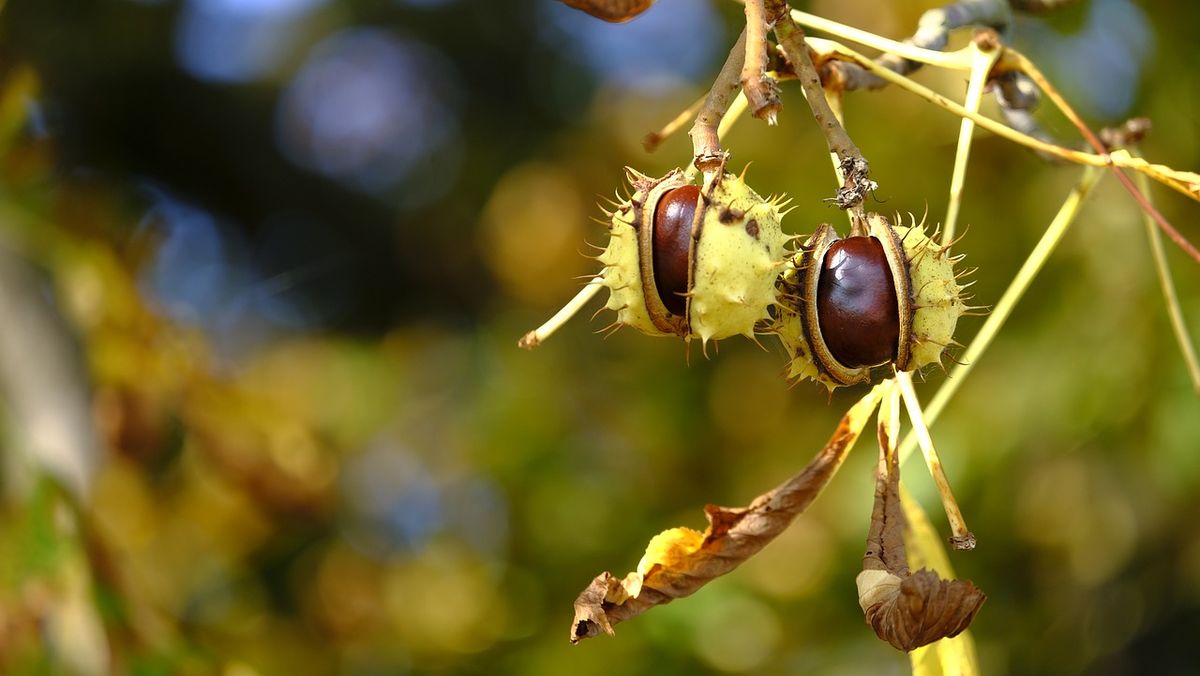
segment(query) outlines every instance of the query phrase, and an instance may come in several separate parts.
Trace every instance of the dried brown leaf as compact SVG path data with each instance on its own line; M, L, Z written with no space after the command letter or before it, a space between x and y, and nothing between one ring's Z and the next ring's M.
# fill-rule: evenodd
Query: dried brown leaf
M619 23L627 21L639 15L653 4L655 0L560 0L566 5L583 11L593 16L612 23Z
M955 574L949 560L944 541L937 533L921 506L906 491L901 481L900 494L907 524L906 535L909 568L928 568L944 578L954 578ZM945 638L910 652L909 656L914 676L977 676L981 673L973 639L969 630L952 637Z
M576 599L570 638L572 643L603 633L613 634L613 625L641 614L653 607L694 593L710 581L732 570L759 551L786 528L816 497L836 472L879 401L881 389L877 387L855 404L841 420L837 429L819 453L802 471L779 486L757 498L746 508L705 507L709 525L704 533L688 528L674 528L661 533L651 540L637 570L620 580L605 572L596 577Z
M895 446L898 429L899 390L893 388L881 407L878 433L881 451L876 486L875 500L864 559L864 569L857 578L859 601L867 621L881 639L906 652L941 639L957 635L968 627L986 597L972 582L957 580L944 580L927 568L910 575L905 550L905 519L899 491L899 456Z
M906 652L944 638L956 636L968 627L987 597L970 581L958 580L943 580L934 572L923 569L913 574L903 577L881 571L865 571L859 576L860 600L867 620L878 636L898 649Z

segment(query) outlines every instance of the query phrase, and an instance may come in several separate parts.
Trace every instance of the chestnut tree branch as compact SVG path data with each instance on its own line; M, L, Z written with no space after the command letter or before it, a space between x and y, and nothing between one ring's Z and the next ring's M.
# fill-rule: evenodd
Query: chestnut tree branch
M865 214L857 213L862 211L862 202L866 195L878 186L869 179L869 166L861 151L852 140L828 103L819 77L809 54L803 31L794 21L790 13L786 13L776 21L776 33L780 44L800 83L815 120L825 137L830 151L838 157L843 183L834 200L839 208L850 210L862 217L851 221L865 223Z
M781 108L778 88L774 79L766 75L766 68L768 60L767 35L770 26L763 0L745 0L744 9L746 18L745 39L745 55L741 73L741 83L752 114L772 125L776 124L778 112ZM773 4L778 4L777 0L773 0Z
M721 121L733 100L736 96L741 84L740 78L746 54L747 33L744 29L733 46L724 64L707 95L689 133L693 144L695 168L708 172L720 167L728 156L721 148L718 130Z
M75 335L52 301L46 297L44 281L39 278L33 264L4 239L0 237L0 317L7 319L0 334L0 428L7 428L8 453L2 454L8 489L22 493L32 490L35 478L41 470L51 474L81 502L87 500L93 476L100 462L101 444L93 419L91 387L87 377L87 367Z

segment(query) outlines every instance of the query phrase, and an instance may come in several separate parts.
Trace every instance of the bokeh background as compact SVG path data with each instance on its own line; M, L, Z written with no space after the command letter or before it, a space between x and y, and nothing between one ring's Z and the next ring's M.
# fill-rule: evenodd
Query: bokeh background
M710 358L625 330L603 341L583 316L532 353L515 342L572 296L594 264L579 253L605 238L595 202L619 186L625 164L655 175L691 159L683 134L648 156L639 141L704 92L737 33L741 10L734 3L664 0L632 23L612 27L549 0L7 0L0 20L0 672L19 674L484 674L907 673L908 662L864 627L854 588L867 524L875 452L864 442L818 502L787 533L741 569L690 597L618 627L618 636L567 645L573 598L597 572L631 570L652 534L674 525L702 526L704 503L741 505L803 466L859 393L787 385L779 348L729 340ZM990 595L973 628L985 674L1189 674L1200 666L1200 407L1171 334L1138 210L1109 177L933 431L979 548L952 561ZM1141 113L1156 123L1143 149L1153 160L1188 170L1200 166L1200 6L1088 0L1045 17L1021 17L1012 39L1046 69L1095 128ZM976 302L994 303L1079 174L982 133L968 174L960 250L977 267ZM850 96L847 126L872 162L881 210L944 213L958 120L898 90ZM727 143L758 191L795 196L784 228L797 234L841 217L821 202L833 189L827 158L796 88L788 86L779 127L743 120ZM891 37L909 35L929 2L819 1L796 5ZM1200 268L1172 247L1168 252L1191 328L1200 333ZM1200 206L1155 187L1161 210L1194 242ZM907 481L945 532L931 480L911 463ZM923 72L918 79L959 96L966 76ZM1070 125L1046 114L1047 129L1072 139ZM982 320L962 321L958 339L967 343ZM920 391L927 398L945 375L935 370Z

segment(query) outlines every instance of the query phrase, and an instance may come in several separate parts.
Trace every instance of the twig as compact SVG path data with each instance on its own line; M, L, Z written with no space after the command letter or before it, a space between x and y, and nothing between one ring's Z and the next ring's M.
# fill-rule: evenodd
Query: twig
M1123 151L1110 154L1096 154L1078 151L1038 140L992 119L971 111L926 87L877 65L864 56L836 42L811 38L809 42L821 53L853 61L895 84L960 117L969 117L979 126L1005 139L1035 150L1046 152L1073 163L1089 166L1128 168L1142 173L1195 200L1200 201L1200 175L1175 170L1159 165L1150 164ZM1152 206L1146 205L1147 209L1169 236L1194 259L1200 262L1200 253L1164 220ZM1001 59L1023 59L1018 53L1006 48ZM1135 200L1143 203L1135 192Z
M962 118L953 169L951 177L947 214L942 226L942 244L947 246L954 241L956 234L956 227L975 124L970 118ZM973 62L963 107L974 113L978 113L988 75L999 52L998 36L990 31L981 31L972 42L969 48L973 55Z
M696 116L707 97L701 97L656 132L650 132L643 139L643 147L646 152L654 152L663 141L685 125Z
M776 32L780 45L796 73L814 117L826 140L830 151L838 156L843 183L834 200L838 207L859 215L862 219L851 218L856 223L866 223L861 204L866 195L878 187L869 177L869 166L863 154L849 136L826 100L824 90L809 54L803 31L793 20L790 14L785 14L776 22Z
M717 129L717 138L719 142L723 142L734 125L748 107L744 91L739 91L730 104L721 119ZM693 182L700 169L693 163L686 168L684 173L688 182ZM720 171L722 164L719 163L713 170Z
M576 296L540 327L525 334L518 342L518 346L525 349L532 349L552 334L574 315L596 295L603 286L603 284L592 282L584 286Z
M930 474L934 481L952 530L951 544L957 549L964 550L974 549L977 540L965 524L965 520L956 501L930 434L909 372L899 372L895 377L901 393Z
M884 54L876 59L876 63L898 74L909 75L924 64L963 69L970 68L970 63L956 63L953 56L940 57L933 56L946 47L949 32L971 26L986 27L1004 35L1011 24L1011 12L1002 0L984 0L980 2L966 2L928 11L919 20L917 32L901 44L824 18L797 11L791 13L798 23L881 50ZM1037 91L1027 77L1015 72L995 75L991 80L996 84L995 95L1007 124L1046 143L1054 143L1053 138L1043 130L1031 113L1036 107L1039 97ZM875 90L886 86L889 81L856 64L833 62L821 66L823 81L849 91L863 89ZM1059 158L1041 151L1034 150L1045 161L1058 162Z
M1195 391L1200 395L1200 365L1180 306L1159 230L1147 213L1143 211L1143 218L1164 300L1174 333ZM1142 191L1149 199L1149 183L1146 177L1139 174L1136 178Z
M745 59L746 33L744 29L731 50L727 59L714 82L689 133L693 143L694 165L697 169L707 172L719 168L727 158L727 153L722 151L718 132L718 127L724 115L740 88L740 73Z
M919 20L917 31L903 43L929 50L938 51L945 49L950 33L957 29L970 26L982 26L1004 33L1013 18L1005 0L962 0L954 4L926 11ZM862 89L879 89L887 85L887 81L854 64L836 63L828 65L831 70L839 71L836 75L843 83L847 91ZM921 61L910 59L889 51L875 60L877 64L901 75L910 75L923 65Z
M901 42L877 35L861 29L797 10L793 10L789 13L794 22L804 27L833 35L837 37L887 53L895 54L904 58L929 65L958 70L968 70L970 66L970 57L961 51L945 52L922 48L907 42Z
M766 75L766 68L768 57L766 36L769 29L769 23L764 6L764 0L746 0L744 7L746 19L745 38L745 56L741 71L741 83L752 113L757 118L762 119L770 125L776 125L778 113L781 107L778 88L774 80Z
M1200 263L1200 251L1180 234L1137 188L1128 176L1109 153L1106 147L1036 66L1025 56L1012 50L1007 50L1009 58L1013 59L1023 73L1029 76L1042 91L1076 127L1099 156L1104 159L1106 164L1146 214L1181 248L1196 261ZM1198 199L1195 194L1188 195Z

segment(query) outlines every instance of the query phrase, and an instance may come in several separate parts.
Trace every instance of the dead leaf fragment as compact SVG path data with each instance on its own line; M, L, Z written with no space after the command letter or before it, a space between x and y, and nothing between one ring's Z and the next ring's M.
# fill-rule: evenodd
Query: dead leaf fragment
M987 597L970 581L941 579L936 573L923 568L914 574L909 574L904 537L906 520L900 497L899 482L900 468L895 444L898 430L899 389L892 388L880 408L878 434L880 449L875 501L864 560L864 569L856 579L860 604L866 619L879 637L900 650L907 652L944 638L955 636L967 628Z
M613 634L613 625L641 614L651 608L692 594L714 579L729 572L759 551L786 528L816 497L836 472L880 399L880 387L875 387L849 410L832 436L815 458L799 473L743 508L705 507L709 525L703 533L689 528L673 528L659 534L651 540L636 570L621 580L606 572L596 577L576 599L570 638L572 643L603 633Z
M968 627L986 598L984 594L970 581L958 580L943 580L934 572L924 569L905 577L879 571L864 571L859 575L860 599L867 620L878 636L898 649L906 652L944 638L956 636Z
M619 23L627 21L639 15L651 6L655 0L560 0L566 5L583 11L597 18L613 23Z

